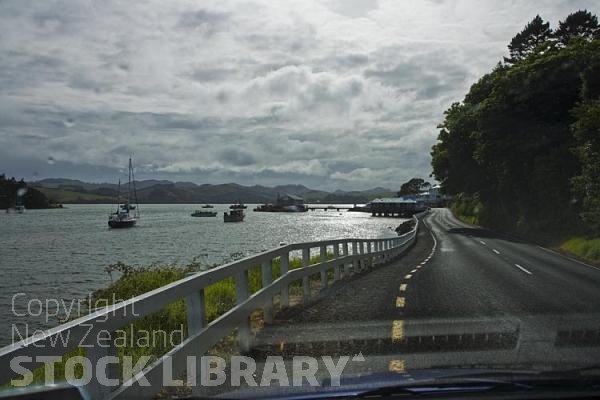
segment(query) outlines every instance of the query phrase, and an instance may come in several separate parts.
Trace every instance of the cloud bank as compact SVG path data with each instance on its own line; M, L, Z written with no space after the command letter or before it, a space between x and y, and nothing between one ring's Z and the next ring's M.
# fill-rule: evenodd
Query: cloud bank
M232 182L272 185L292 182L325 189L362 189L375 186L397 187L406 179L430 174L430 151L445 109L453 102L461 100L471 84L500 61L512 36L538 13L555 25L570 12L584 7L596 13L594 1L499 2L428 0L414 2L357 0L285 1L168 1L126 2L105 0L20 2L16 0L0 2L0 171L28 179L59 176L84 179L115 181L133 153L138 177L193 181L200 183Z

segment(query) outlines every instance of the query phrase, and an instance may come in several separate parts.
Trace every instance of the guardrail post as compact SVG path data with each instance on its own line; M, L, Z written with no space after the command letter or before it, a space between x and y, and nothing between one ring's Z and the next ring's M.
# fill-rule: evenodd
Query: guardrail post
M280 268L281 276L285 276L288 272L289 268L289 252L286 251L280 258ZM282 308L289 306L289 286L287 285L281 290L280 304Z
M261 269L262 287L264 288L268 286L272 283L272 274L271 261L261 263ZM271 296L267 303L263 307L263 319L266 324L273 324L273 300Z
M250 351L251 341L250 316L245 316L240 320L238 327L238 343L240 352L246 352ZM236 281L236 304L239 305L249 298L248 277L248 270L244 270L236 274L235 283Z
M344 256L348 256L349 254L349 243L347 242L343 242L342 245L342 255ZM349 263L345 263L344 265L343 263L344 273L344 278L345 278L350 275L351 264Z
M118 357L118 348L115 346L113 333L110 337L111 340L95 340L93 347L89 347L86 352L87 357L90 361L91 365L94 370L98 367L98 363L101 358L109 356L117 357L117 363L109 363L105 365L106 378L113 380L120 381L120 375ZM101 384L97 378L99 374L97 371L85 371L86 374L90 374L91 380L86 386L90 396L94 399L104 399L108 398L113 390L118 388L118 386L110 386ZM102 341L103 346L99 345Z
M352 265L353 273L357 273L360 272L360 261L358 258L354 258ZM352 245L352 255L354 256L358 255L358 242L353 240Z
M361 255L360 260L360 268L361 272L365 270L366 270L366 258L364 257L365 251L364 243L363 241L359 241L359 254Z
M304 276L302 280L303 294L303 303L306 304L309 302L311 296L310 283L310 276ZM308 267L310 264L310 248L302 248L302 257L303 267Z
M205 302L204 289L200 289L200 290L185 297L188 332L188 337L201 331L206 323Z
M323 290L327 288L328 284L328 277L327 270L323 270L320 272L321 284L321 290ZM325 246L321 246L320 249L320 259L321 263L326 263L327 261L327 247Z
M341 278L341 269L344 265L342 264L337 263L337 259L338 261L340 255L339 248L339 243L338 243L333 246L334 260L335 258L336 262L334 265L334 282L340 280Z

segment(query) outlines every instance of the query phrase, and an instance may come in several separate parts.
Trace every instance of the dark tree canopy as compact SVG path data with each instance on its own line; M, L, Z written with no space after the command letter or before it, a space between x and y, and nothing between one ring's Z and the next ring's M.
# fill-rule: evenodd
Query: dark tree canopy
M600 26L599 28L597 17L586 10L580 10L571 14L563 21L559 22L559 26L555 33L555 35L560 43L567 44L575 37L580 37L587 40L591 40L600 38Z
M402 184L400 190L397 194L399 197L407 195L417 194L431 186L428 182L421 178L413 178L408 181Z
M19 182L13 177L7 179L5 175L1 173L0 178L0 209L4 209L12 207L16 204L17 193L18 189L27 188L27 190L21 199L26 208L47 208L50 206L50 202L43 193L33 188L28 188L27 185L22 178Z
M432 148L433 176L441 182L446 193L456 195L459 204L467 205L482 224L523 233L556 235L574 227L586 229L594 234L600 233L600 38L589 36L593 29L572 29L568 31L590 40L570 40L565 46L550 46L525 56L531 47L523 47L517 52L517 37L524 43L535 43L524 40L525 31L547 32L548 26L537 16L511 43L511 57L521 57L516 63L500 65L473 85L463 101L452 105L445 113L444 121L439 127L438 141ZM567 25L591 27L597 25L596 17L586 12L577 12L569 16L563 24L563 31Z
M545 42L552 37L552 33L549 22L545 22L538 14L533 20L526 25L524 29L513 38L508 46L510 57L504 59L506 63L513 64L527 57L536 47Z

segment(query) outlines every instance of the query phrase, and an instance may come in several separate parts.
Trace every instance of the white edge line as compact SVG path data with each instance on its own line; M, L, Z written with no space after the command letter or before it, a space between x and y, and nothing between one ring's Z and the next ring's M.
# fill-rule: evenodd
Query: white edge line
M529 271L523 267L518 264L515 264L515 266L524 272L530 275L532 275L532 272Z
M499 255L500 253L498 250L494 249L492 249L493 252Z
M593 269L600 270L600 268L586 263L571 257L565 255L561 253L544 247L539 245L535 245L539 248L545 251L559 256L563 258L588 267Z
M481 240L480 239L480 243L483 245L487 245L485 244L487 243Z

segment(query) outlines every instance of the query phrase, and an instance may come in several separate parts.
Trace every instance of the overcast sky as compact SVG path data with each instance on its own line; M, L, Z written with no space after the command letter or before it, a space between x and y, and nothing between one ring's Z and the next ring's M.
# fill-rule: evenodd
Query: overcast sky
M431 171L429 153L445 110L452 102L461 100L471 84L492 68L506 53L506 43L538 13L554 26L570 12L586 8L597 14L597 1L450 1L440 0L202 1L6 0L0 2L0 171L30 180L51 177L64 177L95 181L117 181L132 153L138 178L174 179L204 183L278 184L297 183L324 189L361 189L379 186L395 188L412 176L427 177Z

